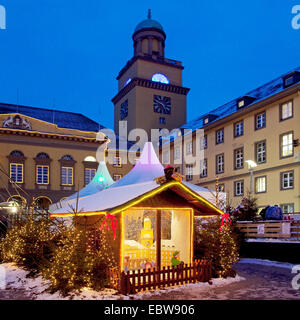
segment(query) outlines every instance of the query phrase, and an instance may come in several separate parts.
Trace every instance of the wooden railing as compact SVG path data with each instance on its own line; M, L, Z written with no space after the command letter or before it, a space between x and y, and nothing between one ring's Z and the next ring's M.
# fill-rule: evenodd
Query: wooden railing
M176 268L172 267L164 267L159 270L154 269L137 270L133 270L126 272L120 272L115 269L111 269L109 274L111 287L117 290L124 295L136 293L140 291L148 290L173 286L183 284L209 281L212 277L212 263L205 260L196 260L193 264L187 265L181 265Z
M266 221L256 222L248 221L238 222L234 225L242 232L243 232L246 238L274 238L279 239L281 238L293 240L300 240L300 221L288 221L282 220L284 221Z

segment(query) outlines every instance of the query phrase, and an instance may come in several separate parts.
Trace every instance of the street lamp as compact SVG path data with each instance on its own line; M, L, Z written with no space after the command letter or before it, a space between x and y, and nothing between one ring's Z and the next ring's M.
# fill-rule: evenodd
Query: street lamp
M256 166L257 168L257 165L255 161L251 160L247 160L244 162L248 163L248 169L250 173L250 199L252 198L253 190L253 171Z

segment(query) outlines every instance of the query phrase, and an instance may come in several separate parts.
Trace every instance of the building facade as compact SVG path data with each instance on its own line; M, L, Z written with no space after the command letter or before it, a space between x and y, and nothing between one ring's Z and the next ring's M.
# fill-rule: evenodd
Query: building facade
M106 148L105 156L109 159L107 166L114 180L118 180L133 167L127 160L127 150L109 150L109 142L103 134L97 134L102 126L81 114L14 105L0 104L0 202L9 201L13 199L27 205L35 205L42 208L48 208L49 204L54 203L69 196L89 183L95 175L98 165L96 152L99 146Z
M119 121L127 121L127 128L126 133L130 132L132 129L141 128L146 131L150 140L151 129L160 129L165 128L170 130L178 127L182 125L186 122L186 99L189 89L184 87L182 81L182 70L184 69L180 61L165 58L165 45L166 35L161 24L151 18L151 12L149 11L148 18L137 25L132 37L133 39L134 55L120 72L117 78L118 82L118 92L112 100L114 104L114 127L117 134L123 135L119 129Z
M244 196L253 196L257 198L258 207L262 208L268 205L280 205L285 213L300 212L300 148L299 144L300 134L300 67L241 97L205 114L181 127L180 130L189 129L191 133L178 143L176 139L170 145L170 150L161 148L160 153L161 158L170 159L171 163L177 166L186 179L201 186L216 190L216 180L219 190L227 193L228 204L235 207ZM195 157L195 162L191 164L186 162L182 154L186 155L190 153ZM196 129L203 129L202 138L197 138ZM203 157L198 155L203 151ZM195 170L196 166L201 170Z

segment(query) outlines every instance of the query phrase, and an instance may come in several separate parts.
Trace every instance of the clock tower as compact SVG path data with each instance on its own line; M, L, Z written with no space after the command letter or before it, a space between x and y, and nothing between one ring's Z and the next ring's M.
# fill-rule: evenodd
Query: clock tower
M182 70L184 69L180 61L173 60L165 58L165 45L166 35L161 24L151 18L151 12L149 9L148 18L137 25L132 37L134 50L134 55L120 72L117 77L118 83L118 92L112 100L114 104L114 119L115 132L119 135L119 121L127 121L127 133L136 128L143 128L148 134L148 139L151 140L151 129L159 129L166 128L170 130L177 128L186 123L186 99L189 89L182 86Z

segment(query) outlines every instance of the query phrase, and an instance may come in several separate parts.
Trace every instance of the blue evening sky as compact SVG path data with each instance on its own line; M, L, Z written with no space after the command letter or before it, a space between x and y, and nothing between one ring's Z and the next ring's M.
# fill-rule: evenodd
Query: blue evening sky
M148 8L152 9L153 18L162 24L167 35L166 46L166 57L182 61L185 67L183 75L184 86L191 88L188 98L188 120L192 120L205 112L242 95L247 92L300 65L300 29L294 30L291 24L293 16L291 12L293 5L300 4L300 0L232 0L220 1L202 0L195 1L185 0L146 1L136 0L125 1L81 0L0 0L0 5L6 6L7 16L7 30L0 30L0 102L14 103L83 113L94 120L108 127L113 127L113 105L110 99L117 93L117 84L116 77L119 71L133 55L132 34L135 27L140 21L146 18Z

